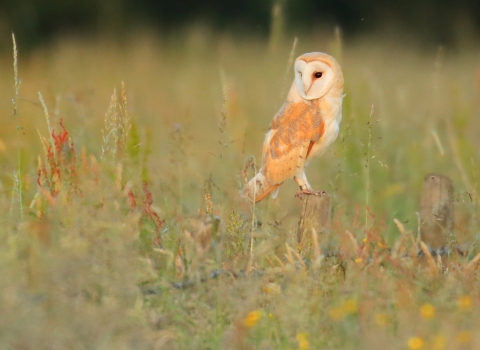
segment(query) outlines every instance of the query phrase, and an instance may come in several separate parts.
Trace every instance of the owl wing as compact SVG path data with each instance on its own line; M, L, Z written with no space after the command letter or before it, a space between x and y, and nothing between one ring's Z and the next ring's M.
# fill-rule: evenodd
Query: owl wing
M307 158L314 144L318 141L325 131L325 124L319 111L312 113L312 107L303 102L286 102L279 111L274 118L265 139L263 147L263 158L262 173L265 177L268 184L273 185L280 184L286 180L302 172Z

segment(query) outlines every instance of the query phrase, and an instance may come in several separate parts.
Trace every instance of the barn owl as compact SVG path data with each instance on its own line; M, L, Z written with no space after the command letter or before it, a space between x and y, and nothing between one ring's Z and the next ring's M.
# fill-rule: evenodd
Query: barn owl
M294 71L295 77L285 102L275 116L265 137L263 145L262 166L260 170L248 183L245 190L246 195L251 201L259 202L270 194L275 198L279 187L285 180L293 178L300 187L296 195L311 194L319 194L313 191L305 175L305 166L314 156L322 154L329 145L337 138L342 115L342 107L344 80L340 65L332 56L319 52L302 54L295 60Z

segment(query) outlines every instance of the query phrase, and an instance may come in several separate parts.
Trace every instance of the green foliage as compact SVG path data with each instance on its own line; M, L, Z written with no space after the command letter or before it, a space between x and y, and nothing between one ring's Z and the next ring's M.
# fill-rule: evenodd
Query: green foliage
M141 142L140 140L140 136L137 123L135 120L133 120L131 130L129 135L129 139L127 145L127 153L129 157L134 163L135 166L137 161L138 163L141 148L140 147Z
M233 210L229 214L226 225L226 234L223 240L224 246L224 253L228 259L234 259L241 256L245 253L246 249L246 239L248 231L245 229L246 224L240 215Z
M440 68L433 65L436 53L382 42L378 37L343 44L340 37L300 37L293 50L276 39L272 55L270 43L250 38L239 40L203 29L160 39L145 34L116 46L110 42L91 43L70 39L34 52L25 60L20 47L18 65L22 83L15 106L0 104L5 119L0 132L0 163L5 171L0 176L0 298L0 349L268 349L355 349L478 348L479 304L478 250L478 147L478 91L471 88L478 62L468 50L448 55ZM254 206L240 196L245 158L256 156L258 166L264 133L278 107L289 54L330 48L340 52L347 86L340 137L321 158L312 160L306 172L313 187L326 190L333 196L330 248L339 255L328 257L312 248L298 253L296 234L301 203L293 197L297 186L287 180L276 199L268 199ZM417 211L423 175L436 170L451 177L455 185L456 240L470 257L451 255L448 270L437 269L437 260L417 259ZM11 55L0 58L3 76L11 75ZM12 96L12 82L1 81L1 96ZM41 103L37 103L39 91L44 91Z

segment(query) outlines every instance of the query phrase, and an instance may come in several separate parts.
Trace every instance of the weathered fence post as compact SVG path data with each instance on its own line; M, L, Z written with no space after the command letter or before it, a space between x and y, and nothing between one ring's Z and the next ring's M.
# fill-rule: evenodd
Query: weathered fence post
M454 188L451 179L444 175L438 174L429 174L425 176L421 194L420 213L420 228L421 240L428 245L429 248L435 250L441 249L446 247L450 236L453 234L454 220L454 208L453 204L454 198Z
M298 226L297 235L297 241L299 248L306 246L311 246L312 242L312 229L314 229L318 236L329 233L331 221L332 201L331 197L325 192L322 192L318 195L307 195L302 197L303 206ZM321 245L322 238L318 244Z

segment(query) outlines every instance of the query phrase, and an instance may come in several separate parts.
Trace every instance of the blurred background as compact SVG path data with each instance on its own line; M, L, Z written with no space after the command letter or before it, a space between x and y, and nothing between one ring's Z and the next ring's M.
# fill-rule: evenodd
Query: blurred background
M350 0L313 1L305 0L170 0L3 0L0 4L0 277L0 349L228 349L230 334L251 338L241 349L301 349L299 335L310 335L311 349L405 349L416 334L430 340L445 336L439 346L409 344L409 348L466 349L480 349L479 274L454 262L445 274L424 273L413 263L390 263L386 247L401 247L398 256L413 256L419 229L420 194L426 173L443 173L454 182L455 235L448 238L473 256L480 251L480 44L480 1L459 0ZM284 101L293 79L292 63L296 56L313 51L328 52L340 62L346 83L340 134L323 156L311 161L305 173L315 190L325 190L334 198L330 237L355 254L343 262L322 262L322 270L299 270L292 259L284 266L287 246L295 249L301 202L293 196L299 187L292 181L286 181L277 197L253 205L240 196L244 181L253 175L252 160L260 167L262 142L271 120ZM229 274L181 291L167 287L188 277L200 281L207 272L219 269L242 271L248 266L268 268L286 277L234 278ZM238 327L249 311L261 309L264 316L248 335ZM428 320L417 308L431 302ZM337 310L349 300L349 311ZM17 56L11 34L16 36ZM465 302L454 304L463 294Z
M480 25L480 2L468 0L412 0L398 1L364 0L351 1L345 0L298 0L294 1L280 0L208 0L204 1L186 0L171 1L137 0L22 0L20 1L2 1L0 5L0 34L2 41L1 49L5 51L9 45L4 45L10 38L8 33L14 30L19 41L29 47L37 46L60 34L92 35L108 33L120 37L139 28L149 27L163 33L176 31L195 22L203 22L215 29L242 35L268 36L271 29L273 17L281 17L288 32L305 32L339 26L348 39L374 32L387 33L391 31L401 32L404 36L414 38L424 44L454 44L462 35L476 35Z
M109 107L120 99L121 81L125 82L129 114L132 118L132 141L142 162L131 168L142 173L128 176L138 183L150 180L154 196L163 196L160 216L175 221L184 214L193 215L204 208L206 191L210 193L221 214L242 206L246 218L252 210L239 196L243 179L242 170L250 156L259 161L264 134L272 118L283 102L292 81L291 62L303 52L320 51L329 53L339 60L346 78L343 118L339 138L320 159L310 164L307 174L313 187L334 193L339 223L368 210L386 223L387 236L394 239L398 232L392 218L399 218L411 228L416 228L419 193L425 173L441 172L453 178L458 194L458 229L475 236L476 216L470 215L477 207L476 190L480 143L476 131L480 127L479 98L480 77L479 66L480 2L431 0L392 2L373 0L344 1L272 0L193 1L109 0L22 0L0 4L0 76L5 77L0 84L0 113L4 116L0 139L0 191L8 197L15 182L23 184L23 196L27 202L36 194L40 140L37 136L47 134L45 112L49 112L50 124L59 131L61 119L78 148L98 158L101 154ZM277 200L260 205L257 210L289 219L296 226L299 204L291 199L296 187L293 182L286 182ZM15 93L12 60L12 30L17 38L19 95ZM19 165L24 170L19 180L12 176ZM45 105L38 99L41 92Z

